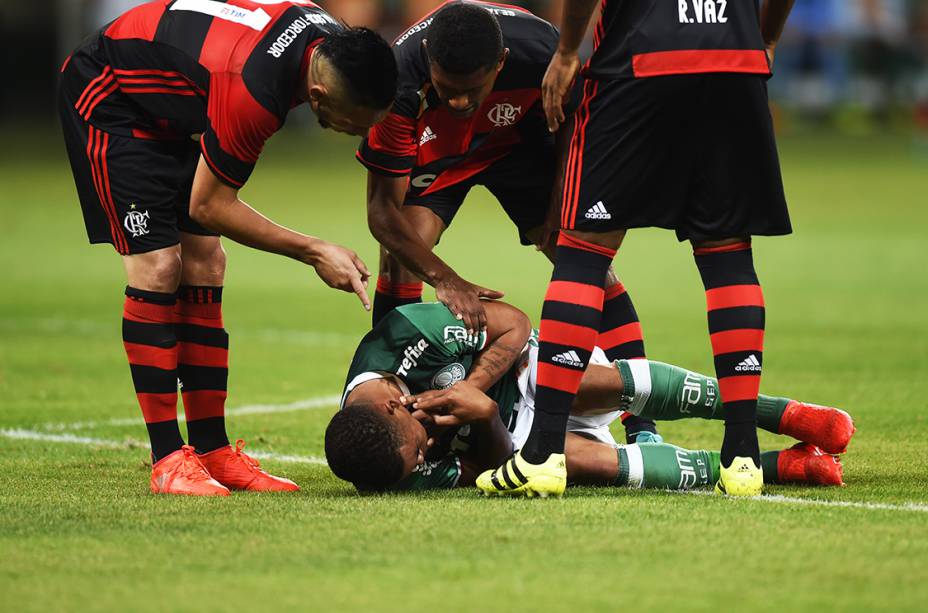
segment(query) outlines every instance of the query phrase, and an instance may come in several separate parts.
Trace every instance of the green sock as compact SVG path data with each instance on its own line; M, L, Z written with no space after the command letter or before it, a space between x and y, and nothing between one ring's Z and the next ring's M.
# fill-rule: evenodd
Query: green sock
M719 475L719 453L713 451L689 450L665 443L644 443L618 447L619 461L619 473L614 485L638 488L649 488L683 490L715 483Z
M721 398L716 379L661 362L640 359L636 360L619 360L615 362L623 379L622 409L644 418L662 421L695 418L723 420L724 416ZM780 420L789 399L759 395L758 400L758 427L770 432L778 433Z

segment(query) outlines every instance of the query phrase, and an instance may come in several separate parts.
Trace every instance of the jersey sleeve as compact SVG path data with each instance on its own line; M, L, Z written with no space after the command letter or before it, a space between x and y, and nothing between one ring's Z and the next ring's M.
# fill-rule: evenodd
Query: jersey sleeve
M452 489L457 485L462 473L460 458L456 454L450 453L438 460L427 461L415 469L411 474L396 485L395 489L403 491L420 491L434 489Z
M279 118L260 104L250 93L240 75L228 73L214 73L211 78L208 108L208 126L201 139L201 148L204 159L214 174L223 182L238 189L247 181L268 138L279 129L281 122Z
M485 347L486 341L486 331L474 335L469 334L462 322L453 316L449 309L444 304L437 302L407 305L396 309L413 326L418 329L426 340L441 353L448 357L456 358L467 355L475 355Z
M374 173L390 177L403 177L409 174L414 167L418 150L417 127L420 99L417 92L407 91L397 95L392 110L383 121L373 126L361 143L356 154L358 161Z

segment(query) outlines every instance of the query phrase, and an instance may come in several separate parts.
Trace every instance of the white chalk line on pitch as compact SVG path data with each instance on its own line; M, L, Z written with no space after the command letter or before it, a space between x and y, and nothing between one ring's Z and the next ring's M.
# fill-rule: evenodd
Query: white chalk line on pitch
M767 503L857 509L875 511L913 512L928 513L928 505L911 502L898 504L850 501L840 501L791 497L780 495L765 495L742 500L746 502L763 502ZM21 429L0 429L0 436L12 439L102 447L114 449L149 448L148 444L140 441L129 439L122 441L81 436L71 433L52 433ZM281 454L270 452L253 451L249 449L248 454L256 458L284 462L327 466L326 459L316 456L308 456ZM674 491L678 494L716 497L713 492L705 490Z
M0 436L11 439L92 446L114 449L130 449L134 448L149 449L149 444L132 439L127 439L122 441L82 436L70 433L52 433L22 429L6 429L0 429ZM322 465L327 466L326 459L316 456L305 456L265 452L248 449L248 455L258 459L265 459L283 462Z
M764 495L743 499L750 502L760 502L776 504L791 504L811 506L863 509L871 510L902 511L928 513L928 505L919 503L911 502L899 504L854 501L842 501L792 497L781 495ZM679 494L717 497L714 491L702 490L672 491Z
M247 405L235 408L228 408L225 412L226 416L265 414L302 411L338 406L342 396L336 394L304 399L288 403L276 404L261 404ZM114 427L137 426L142 425L141 417L117 418L100 421L86 421L67 423L50 423L38 425L45 430L58 431L82 430L103 427ZM178 415L178 421L185 421L184 415Z
M338 347L358 342L358 335L345 333L307 329L261 328L235 328L232 333L233 337L264 342L316 346L321 345ZM94 336L119 330L119 319L108 322L92 319L42 318L24 318L22 319L0 321L0 330L13 328L20 330L25 327L49 333L66 333L72 336Z

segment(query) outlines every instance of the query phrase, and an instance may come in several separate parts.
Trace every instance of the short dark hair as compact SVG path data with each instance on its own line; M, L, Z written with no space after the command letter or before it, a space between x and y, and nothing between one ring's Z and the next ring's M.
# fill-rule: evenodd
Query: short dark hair
M503 42L502 33L497 18L487 10L477 5L460 2L455 2L440 10L433 19L426 33L428 54L431 61L435 62L444 70L455 75L469 75L480 69L488 69L495 66L503 53Z
M352 27L327 35L316 50L328 60L338 73L346 87L346 93L351 103L371 109L386 109L393 101L397 89L398 72L396 61L390 46L380 35L370 29L362 27Z
M329 466L335 475L354 484L357 489L364 491L382 491L397 483L402 477L404 463L400 451L403 442L396 426L385 414L368 403L359 403L346 406L334 415L325 432L325 452Z

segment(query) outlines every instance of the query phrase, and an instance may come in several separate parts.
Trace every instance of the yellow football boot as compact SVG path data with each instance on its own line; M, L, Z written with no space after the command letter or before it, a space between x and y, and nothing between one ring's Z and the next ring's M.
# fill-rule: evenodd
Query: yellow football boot
M532 464L523 459L518 451L498 469L486 471L479 475L476 481L477 488L486 496L547 497L561 497L565 491L567 478L565 454L551 454L543 464Z
M729 467L720 466L720 478L715 487L716 493L731 496L760 496L763 488L763 473L762 468L757 467L752 458L735 457Z

